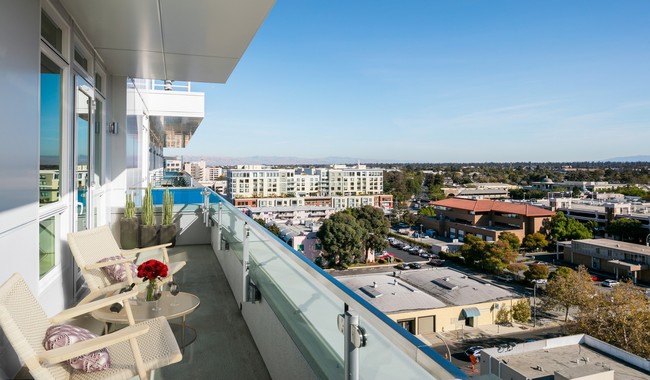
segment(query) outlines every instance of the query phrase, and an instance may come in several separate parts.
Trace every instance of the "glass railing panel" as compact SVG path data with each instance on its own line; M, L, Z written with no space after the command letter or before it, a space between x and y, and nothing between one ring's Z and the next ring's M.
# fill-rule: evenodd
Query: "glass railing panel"
M222 238L242 261L243 243L247 223L249 232L248 240L250 268L250 277L260 290L264 299L269 305L317 375L324 378L343 378L344 352L343 334L338 330L337 316L343 313L345 304L360 315L360 326L366 329L369 339L367 346L360 349L360 371L362 379L415 379L432 378L443 379L466 378L463 373L363 299L278 239L228 202L223 201L213 204L212 218L222 226Z

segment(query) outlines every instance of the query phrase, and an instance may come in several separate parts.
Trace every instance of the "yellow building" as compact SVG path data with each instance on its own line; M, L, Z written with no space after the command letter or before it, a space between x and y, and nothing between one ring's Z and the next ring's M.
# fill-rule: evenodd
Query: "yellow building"
M414 335L457 330L463 330L465 326L474 327L493 324L499 309L509 309L517 301L526 297L489 281L446 267L417 270L341 277L336 278Z

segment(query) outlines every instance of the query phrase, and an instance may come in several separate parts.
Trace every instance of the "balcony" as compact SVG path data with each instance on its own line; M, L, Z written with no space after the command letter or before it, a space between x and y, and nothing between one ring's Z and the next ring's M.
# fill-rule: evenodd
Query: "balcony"
M321 378L344 379L347 356L343 336L337 323L339 316L347 309L360 319L358 325L364 329L368 338L366 346L357 349L359 378L374 379L416 378L455 379L467 376L419 340L300 254L295 251L215 193L207 193L205 201L200 189L174 189L187 194L175 196L177 219L182 229L178 237L178 246L172 250L172 257L188 261L188 266L176 277L184 290L199 295L201 307L188 317L188 323L197 330L198 339L186 348L183 362L160 371L160 378L182 378L190 374L194 378ZM354 362L347 361L354 369ZM187 203L179 204L181 198Z

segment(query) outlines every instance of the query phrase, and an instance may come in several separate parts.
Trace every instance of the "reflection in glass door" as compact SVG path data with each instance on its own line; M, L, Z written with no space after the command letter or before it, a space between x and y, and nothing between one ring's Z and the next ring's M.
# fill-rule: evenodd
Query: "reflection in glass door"
M89 228L88 208L89 204L90 196L89 192L91 179L90 174L90 147L92 108L92 91L81 78L77 77L77 87L75 99L75 169L74 178L75 184L76 218L76 230L79 231Z

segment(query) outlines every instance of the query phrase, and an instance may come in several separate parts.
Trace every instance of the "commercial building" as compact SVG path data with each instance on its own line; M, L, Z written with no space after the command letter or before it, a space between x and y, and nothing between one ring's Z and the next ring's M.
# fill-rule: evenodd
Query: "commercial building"
M608 273L614 278L629 277L633 279L635 283L639 280L645 282L650 282L650 249L648 246L624 242L608 239L585 239L581 240L572 240L570 248L565 247L563 251L563 256L565 261L578 265L582 265L597 271Z
M471 327L494 324L496 315L499 309L510 309L513 303L525 297L522 295L488 281L445 267L377 274L337 277L340 281L414 335L448 331L463 330L466 326Z
M605 181L569 181L555 182L546 176L545 178L540 181L532 182L529 188L533 190L537 190L549 192L556 191L568 191L570 192L575 188L581 191L598 192L609 191L616 188L626 186L623 184L611 184Z
M489 200L474 200L455 198L447 198L447 199L430 203L435 208L436 218L421 218L424 229L434 229L438 235L462 241L467 234L472 234L486 241L496 241L500 233L505 231L514 233L522 240L526 235L541 231L544 221L552 217L555 213L546 209L526 204L519 204Z
M618 198L610 198L603 200L581 199L562 197L558 197L540 201L540 203L554 211L562 211L567 218L575 219L583 223L591 221L597 223L598 227L603 233L610 221L622 218L627 218L637 220L650 232L650 203L635 201L628 201Z
M505 344L482 350L480 357L480 375L485 376L493 375L500 379L518 380L537 379L575 380L638 379L646 379L650 377L650 361L632 354L585 334L575 335L515 344Z

